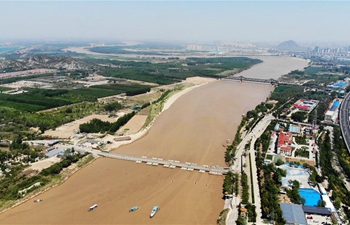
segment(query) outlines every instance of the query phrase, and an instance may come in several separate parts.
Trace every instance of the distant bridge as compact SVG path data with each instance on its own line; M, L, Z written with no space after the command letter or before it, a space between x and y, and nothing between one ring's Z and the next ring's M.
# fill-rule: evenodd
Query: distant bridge
M238 81L243 82L250 82L265 83L273 85L288 85L297 86L301 86L301 84L290 83L286 82L279 82L279 81L272 78L268 79L254 78L249 78L241 76L237 77L233 76L230 76L224 79L229 79Z
M148 165L156 166L161 165L163 165L163 167L173 169L177 167L182 169L183 170L192 171L197 170L201 173L203 173L207 172L210 174L216 175L220 175L227 174L227 172L231 170L227 167L214 166L204 165L201 166L196 164L197 163L192 163L188 162L182 163L180 161L172 160L165 160L161 158L154 158L156 157L149 158L146 156L141 156L141 157L126 155L112 153L98 152L92 152L95 154L99 156L117 159L122 160L133 161L137 163L145 163Z
M279 82L276 80L272 78L268 79L254 78L249 78L241 76L237 77L233 76L225 78L227 79L236 80L241 82L245 81L243 82L251 82L266 83L270 83L272 85L278 85Z

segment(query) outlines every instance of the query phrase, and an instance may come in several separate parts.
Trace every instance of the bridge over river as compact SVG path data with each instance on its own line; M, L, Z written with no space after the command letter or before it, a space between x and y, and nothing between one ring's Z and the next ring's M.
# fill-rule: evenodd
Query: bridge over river
M156 157L149 158L146 156L140 156L142 157L126 155L111 153L109 153L93 151L92 153L99 156L122 160L133 161L136 163L146 163L147 165L156 166L161 165L165 168L173 169L176 168L180 168L187 171L192 171L196 170L202 173L208 172L209 174L218 175L222 175L227 173L227 172L231 170L227 167L214 166L204 165L198 165L195 163L187 162L183 163L179 161L173 160L165 160L162 158L154 158Z
M274 85L280 83L276 80L272 78L270 79L253 78L249 78L241 76L237 77L233 76L230 76L225 79L228 79L235 80L243 82L243 81L248 82L253 82L264 83L268 83L272 85Z
M300 86L300 84L284 82L279 82L279 81L272 78L268 79L256 78L250 78L241 76L237 77L233 76L228 76L230 77L224 78L227 79L234 80L242 82L247 82L264 83L274 85L289 85Z

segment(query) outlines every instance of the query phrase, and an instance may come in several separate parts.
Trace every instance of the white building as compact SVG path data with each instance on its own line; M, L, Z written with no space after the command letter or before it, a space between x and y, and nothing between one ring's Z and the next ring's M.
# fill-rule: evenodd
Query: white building
M327 111L325 115L324 120L327 121L336 122L338 115L338 111Z

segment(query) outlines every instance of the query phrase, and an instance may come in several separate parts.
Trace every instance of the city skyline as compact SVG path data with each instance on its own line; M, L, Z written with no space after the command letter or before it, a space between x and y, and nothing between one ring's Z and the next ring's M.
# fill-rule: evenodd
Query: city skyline
M54 1L46 1L34 2L30 1L18 2L1 1L0 6L2 10L0 17L0 40L23 39L87 39L177 41L197 42L214 41L274 42L280 42L288 40L293 40L297 42L350 42L350 31L344 28L345 21L350 21L350 15L346 12L350 7L350 2L318 1L303 2L297 1L248 1L244 2L238 1L231 2L227 1L134 1L130 2L118 1L99 2L89 1L60 2Z

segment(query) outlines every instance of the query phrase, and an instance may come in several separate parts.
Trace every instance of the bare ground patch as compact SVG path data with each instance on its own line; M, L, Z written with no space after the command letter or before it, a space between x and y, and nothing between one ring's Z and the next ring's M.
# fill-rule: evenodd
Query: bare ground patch
M123 126L118 130L118 133L122 133L127 135L136 133L141 129L145 122L148 116L146 115L136 115Z
M75 132L79 130L79 125L90 121L91 120L95 118L103 121L114 122L118 119L116 118L109 118L108 115L100 115L94 114L92 115L91 115L63 125L59 127L54 130L50 129L50 130L45 131L44 135L60 138L70 138L74 136Z

